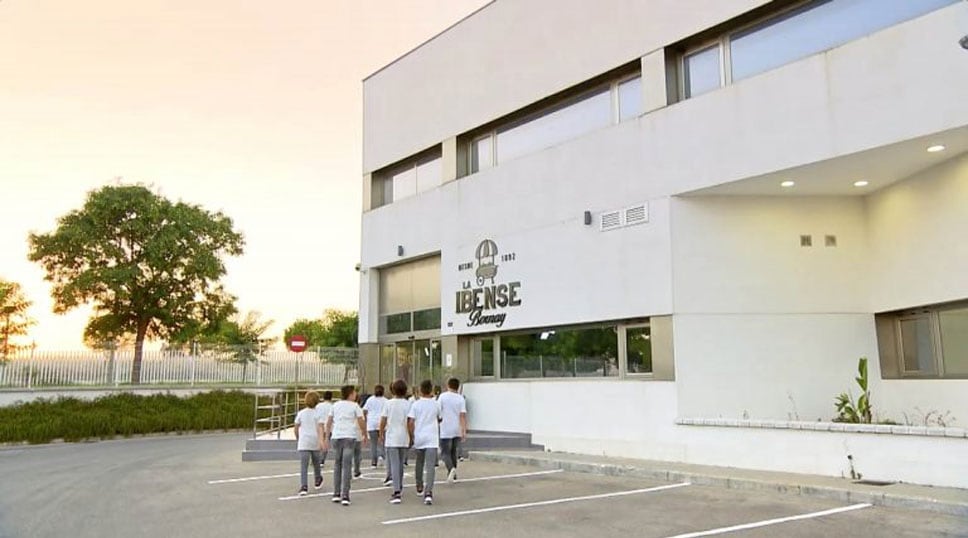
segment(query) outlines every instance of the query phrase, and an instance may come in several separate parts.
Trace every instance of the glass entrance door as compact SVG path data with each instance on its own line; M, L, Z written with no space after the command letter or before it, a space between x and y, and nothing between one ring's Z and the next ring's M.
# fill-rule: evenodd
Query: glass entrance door
M425 379L431 379L437 386L442 383L443 372L440 340L433 340L422 340L406 341L385 345L381 349L380 381L387 385L396 379L403 379L411 388Z

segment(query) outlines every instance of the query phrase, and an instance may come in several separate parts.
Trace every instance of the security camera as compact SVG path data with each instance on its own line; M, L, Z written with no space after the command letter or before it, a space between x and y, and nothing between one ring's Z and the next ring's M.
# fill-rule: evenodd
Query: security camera
M968 50L968 34L960 39L959 43L963 49L964 49Z
M360 272L362 267L360 263L356 263L358 264L355 264L355 271Z

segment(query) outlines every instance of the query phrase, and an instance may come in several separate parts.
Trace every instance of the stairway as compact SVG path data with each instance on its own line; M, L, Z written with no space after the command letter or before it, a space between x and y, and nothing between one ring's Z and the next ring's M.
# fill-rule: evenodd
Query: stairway
M505 432L469 431L467 439L461 446L463 451L533 450L542 451L543 447L532 443L531 434ZM299 455L296 449L296 441L292 439L261 438L263 439L247 439L245 448L242 452L242 461L282 461L299 460ZM368 449L365 449L364 458L368 458Z

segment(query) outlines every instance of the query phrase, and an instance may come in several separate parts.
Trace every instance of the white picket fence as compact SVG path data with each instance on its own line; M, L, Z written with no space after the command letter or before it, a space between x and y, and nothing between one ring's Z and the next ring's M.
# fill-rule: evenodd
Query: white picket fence
M146 351L143 355L141 369L141 385L189 385L210 384L267 386L304 385L335 386L358 383L358 354L356 349L344 348L321 348L301 353L293 353L286 351L268 351L259 356L257 360L239 362L229 353L202 353L197 355L164 351ZM109 387L130 384L134 351L99 352L82 351L65 353L49 352L15 357L0 364L0 388L81 387Z

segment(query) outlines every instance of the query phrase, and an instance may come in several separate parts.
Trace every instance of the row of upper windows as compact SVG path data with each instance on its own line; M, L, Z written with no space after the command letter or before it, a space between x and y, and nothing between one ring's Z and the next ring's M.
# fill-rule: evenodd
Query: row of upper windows
M678 95L670 95L670 103L702 94L829 49L960 1L956 0L809 0L801 2L777 2L788 6L744 25L725 23L728 29L717 33L713 39L683 41L690 46L673 45L670 49L682 51L668 68L668 76L678 88ZM458 138L458 176L465 176L643 114L643 83L640 71L627 68L604 82L600 79L577 86L549 105L528 107L487 128L473 131ZM373 174L371 207L376 208L433 188L441 184L443 176L440 145Z

